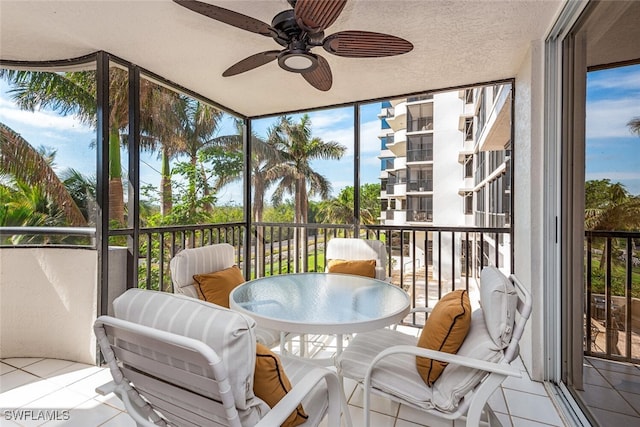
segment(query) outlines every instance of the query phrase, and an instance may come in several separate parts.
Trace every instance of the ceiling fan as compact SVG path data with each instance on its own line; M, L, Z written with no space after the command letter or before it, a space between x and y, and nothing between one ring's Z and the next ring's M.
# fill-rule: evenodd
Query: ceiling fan
M312 48L321 46L328 52L334 55L353 58L366 58L392 56L407 53L413 49L413 45L402 38L387 34L365 31L342 31L324 37L324 31L335 22L348 0L287 0L292 7L277 14L273 19L270 25L257 19L214 5L194 0L173 0L177 4L208 17L235 27L274 39L284 49L261 52L250 56L229 67L222 75L226 77L233 76L254 69L277 59L280 67L288 71L301 74L305 80L318 90L327 91L332 87L332 73L328 62L322 56L310 52Z

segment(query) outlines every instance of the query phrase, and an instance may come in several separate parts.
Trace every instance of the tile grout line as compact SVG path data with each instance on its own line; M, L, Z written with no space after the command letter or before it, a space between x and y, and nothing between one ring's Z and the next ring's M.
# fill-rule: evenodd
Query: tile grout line
M611 387L610 387L624 402L628 404L631 409L637 414L636 418L640 418L640 411L632 404L629 401L615 386L613 386L607 377L601 373L599 368L594 367L600 376L601 375L604 379ZM610 372L618 372L616 371L604 370ZM607 410L602 408L598 408L602 410ZM637 394L637 393L630 392L630 393ZM640 376L639 381L640 383ZM632 375L634 374L629 374ZM608 411L611 412L613 411Z

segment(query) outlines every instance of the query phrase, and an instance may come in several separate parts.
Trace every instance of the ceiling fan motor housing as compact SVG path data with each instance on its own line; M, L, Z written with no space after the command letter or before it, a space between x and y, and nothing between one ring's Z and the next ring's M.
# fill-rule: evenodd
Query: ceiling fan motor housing
M271 24L272 28L276 30L273 38L278 43L287 48L278 55L278 63L280 67L288 71L298 73L313 71L318 65L318 61L317 56L310 52L310 47L307 41L307 34L298 26L293 9L282 11L274 17Z

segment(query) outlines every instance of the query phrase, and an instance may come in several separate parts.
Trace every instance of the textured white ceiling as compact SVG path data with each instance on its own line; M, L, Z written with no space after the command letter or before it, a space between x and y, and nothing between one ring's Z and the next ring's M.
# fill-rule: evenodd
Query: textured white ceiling
M231 27L188 10L168 0L103 1L91 0L61 1L0 0L0 59L29 61L68 59L103 50L136 64L247 116L255 116L392 96L514 77L532 41L544 38L565 0L452 0L350 0L337 21L325 31L325 35L344 30L362 30L388 33L407 39L415 45L412 52L398 57L357 59L334 56L317 47L313 50L327 59L333 71L333 88L325 93L312 88L301 76L281 70L275 61L246 73L226 78L221 77L222 72L236 62L255 53L281 48L272 39ZM250 1L206 0L211 3L245 14L269 23L274 15L291 6L284 0L258 0Z

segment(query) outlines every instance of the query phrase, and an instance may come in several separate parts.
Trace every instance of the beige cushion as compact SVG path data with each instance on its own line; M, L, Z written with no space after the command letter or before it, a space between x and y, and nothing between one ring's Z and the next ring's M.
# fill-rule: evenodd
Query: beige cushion
M379 240L355 238L340 238L334 237L327 242L325 255L327 260L335 259L356 260L368 260L375 259L376 263L375 270L377 279L383 280L387 280L387 252L385 247L385 243Z
M248 316L190 297L162 292L134 288L127 291L113 301L115 317L121 319L199 340L205 343L221 356L233 391L235 403L238 409L250 409L260 403L254 398L253 385L253 374L256 356L255 347L255 321Z
M480 284L480 303L483 310L488 332L496 346L501 349L506 348L510 341L512 336L518 300L517 292L512 282L502 273L496 267L488 266L483 269L481 273Z
M193 277L194 282L206 301L228 308L229 308L229 294L235 287L245 282L244 277L238 266L234 266L218 271L205 274L195 274Z
M455 354L463 343L470 327L471 317L471 308L467 290L456 290L445 295L434 307L428 317L418 342L418 346L429 349ZM416 363L418 371L427 385L432 386L448 363L422 357L416 357Z
M179 252L171 259L170 264L171 276L175 293L184 294L198 299L198 296L192 275L199 274L203 274L228 268L235 264L235 251L234 247L227 243L220 243L201 247L185 249Z
M375 278L376 274L376 259L366 260L351 260L333 259L328 261L328 273L336 273L349 274Z
M458 406L461 398L474 388L487 372L452 364L447 365L441 377L429 388L418 373L414 357L407 354L394 354L381 360L372 371L371 378L372 387L392 395L398 396L419 407L426 409L436 408L445 412L454 412ZM362 383L372 360L384 349L398 345L416 345L416 338L392 329L380 329L372 332L359 333L351 341L348 346L336 360L336 366L339 374ZM469 331L457 354L468 357L493 362L500 361L504 352L496 348L488 333L482 311L477 310L472 313Z
M460 399L473 389L487 373L484 371L449 363L441 377L432 387L432 404L441 411L452 412L458 407ZM503 351L496 347L493 343L487 329L482 310L478 309L473 312L469 331L466 338L456 354L490 362L499 362L503 356Z
M382 359L371 372L371 383L374 388L393 395L399 396L416 405L427 409L431 407L432 389L426 385L416 369L415 356L401 353L391 355ZM373 359L382 351L393 346L400 345L415 346L417 342L416 337L391 329L384 328L369 332L359 333L351 340L345 350L335 360L338 373L346 377L362 382Z
M272 408L292 389L291 383L285 372L279 357L269 349L261 344L256 344L256 361L253 386L254 394L265 402ZM301 404L294 410L282 425L284 427L293 427L305 423L308 417Z

